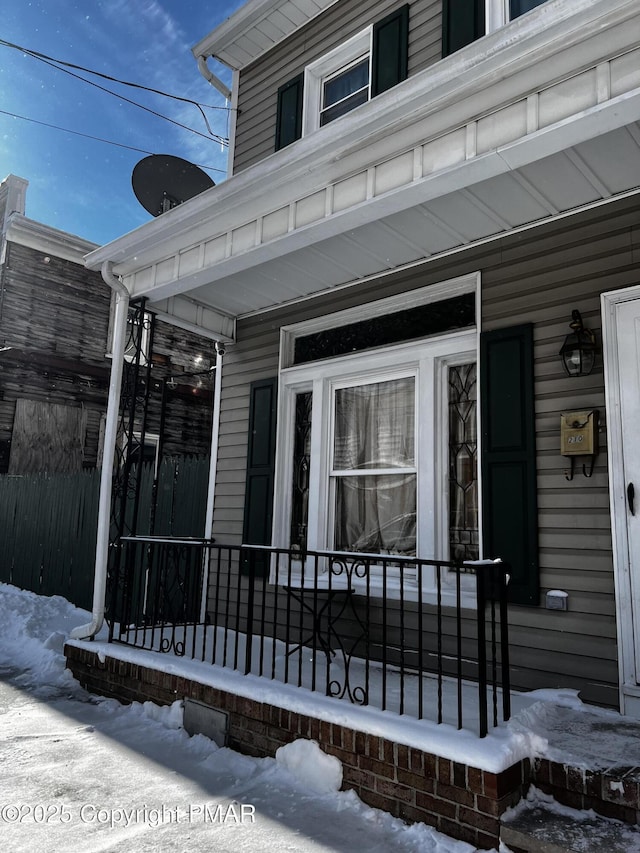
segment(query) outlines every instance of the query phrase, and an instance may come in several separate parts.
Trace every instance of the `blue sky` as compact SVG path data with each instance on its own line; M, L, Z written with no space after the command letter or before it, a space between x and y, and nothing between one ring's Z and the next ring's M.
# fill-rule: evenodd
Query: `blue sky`
M216 183L224 178L226 155L219 142L190 133L14 49L0 45L0 179L12 173L28 180L26 216L102 245L150 220L150 215L140 206L131 189L131 174L136 163L146 155L12 117L10 113L151 152L176 155L204 167ZM190 48L243 4L243 0L217 0L211 4L196 0L22 0L7 5L3 12L2 39L61 60L213 106L224 107L224 98L200 76ZM205 123L195 107L85 75L97 83L207 134ZM206 109L213 132L228 136L227 111Z

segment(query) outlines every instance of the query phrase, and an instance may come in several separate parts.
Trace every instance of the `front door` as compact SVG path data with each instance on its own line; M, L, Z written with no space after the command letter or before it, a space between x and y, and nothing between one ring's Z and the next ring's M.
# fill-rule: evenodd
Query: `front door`
M619 401L621 446L619 456L616 494L612 494L612 502L616 510L614 514L618 545L618 570L627 568L630 594L630 611L621 627L627 635L634 654L633 670L635 683L640 685L640 297L629 301L618 302L614 308L618 369L617 396ZM627 672L627 681L631 680L631 672Z

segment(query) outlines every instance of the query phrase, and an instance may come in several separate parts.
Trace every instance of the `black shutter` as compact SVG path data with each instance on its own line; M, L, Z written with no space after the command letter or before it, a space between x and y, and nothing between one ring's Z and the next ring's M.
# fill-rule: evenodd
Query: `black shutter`
M443 0L443 42L442 53L444 57L458 50L479 38L485 34L485 0Z
M533 344L532 325L526 324L481 334L480 348L482 452L482 492L483 548L485 557L494 559L499 557L511 565L509 600L516 604L539 605L535 436L533 372Z
M304 75L301 73L278 89L277 98L277 109L275 149L278 150L288 145L301 137L302 131L303 89Z
M261 380L252 383L250 389L249 432L243 534L243 543L250 544L267 545L271 543L274 479L276 416L276 378ZM255 558L254 566L257 576L267 576L269 560L261 555ZM243 563L243 570L248 570L249 566Z
M372 96L377 95L396 85L406 79L408 72L408 39L409 5L407 4L375 24L373 28L372 90Z

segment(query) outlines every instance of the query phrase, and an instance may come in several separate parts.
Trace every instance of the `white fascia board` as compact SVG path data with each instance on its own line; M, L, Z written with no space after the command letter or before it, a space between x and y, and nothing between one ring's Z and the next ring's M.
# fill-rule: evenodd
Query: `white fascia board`
M230 343L235 340L235 319L205 306L183 296L176 296L164 299L154 299L149 301L148 307L158 318L168 323L212 340Z
M250 34L252 29L273 12L286 5L291 0L252 0L244 4L232 15L191 48L195 58L212 56L235 70L240 70L266 52L257 45L244 62L232 59L226 48L236 40ZM297 8L298 17L304 16L304 20L292 32L305 25L314 18L323 13L325 9L335 4L339 0L317 0L318 5L322 6L318 10ZM246 54L246 39L242 44ZM279 43L274 41L269 49Z
M89 252L97 248L97 244L91 242L27 218L23 215L14 213L10 216L6 232L6 240L59 258L61 258L84 266L84 256Z
M260 162L87 256L86 264L97 269L107 260L114 262L116 274L127 275L188 246L240 226L291 202L294 196L300 198L348 174L362 162L379 162L397 151L399 143L410 148L415 133L423 139L427 120L430 137L440 135L472 118L486 114L574 73L576 69L599 61L600 54L594 54L601 39L603 57L624 52L640 42L640 17L637 12L637 0L551 0L534 11L545 15L528 14L394 87L351 114L275 153ZM609 32L613 27L615 31L614 45Z
M508 166L510 170L515 170L536 160L555 154L593 138L636 122L640 121L640 89L620 96L608 102L582 111L547 128L542 129L518 141L501 147L497 152Z
M608 103L583 112L579 115L499 148L404 186L291 232L285 236L230 257L188 275L159 284L155 283L149 291L135 289L125 276L125 282L134 296L152 294L154 299L171 296L206 285L341 234L347 231L492 178L567 149L567 139L576 144L599 134L640 120L640 91L631 96L623 96L614 103Z

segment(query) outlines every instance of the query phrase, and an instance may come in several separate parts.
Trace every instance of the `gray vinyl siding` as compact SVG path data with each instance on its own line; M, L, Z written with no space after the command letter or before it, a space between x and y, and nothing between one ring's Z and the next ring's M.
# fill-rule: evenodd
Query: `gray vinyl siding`
M318 59L369 25L405 4L396 0L341 0L240 73L238 112L234 158L234 174L274 153L277 94L278 88L304 70L306 65ZM415 0L410 6L409 33L409 76L441 59L441 0Z
M584 700L616 707L618 699L617 647L606 446L606 431L599 294L638 283L640 252L640 213L636 199L629 199L516 235L412 269L237 322L238 343L225 355L220 433L220 452L213 534L220 543L239 544L241 540L250 381L278 375L279 327L479 270L482 277L482 329L489 330L527 322L534 324L535 392L541 607L510 607L510 641L513 684L517 688L565 687L579 690ZM592 478L585 478L578 464L573 482L564 478L569 464L559 453L560 413L594 408L600 411L599 452ZM564 375L558 356L573 309L578 307L586 324L595 331L599 350L593 374L574 380ZM545 610L545 595L549 589L563 589L570 595L567 613Z

